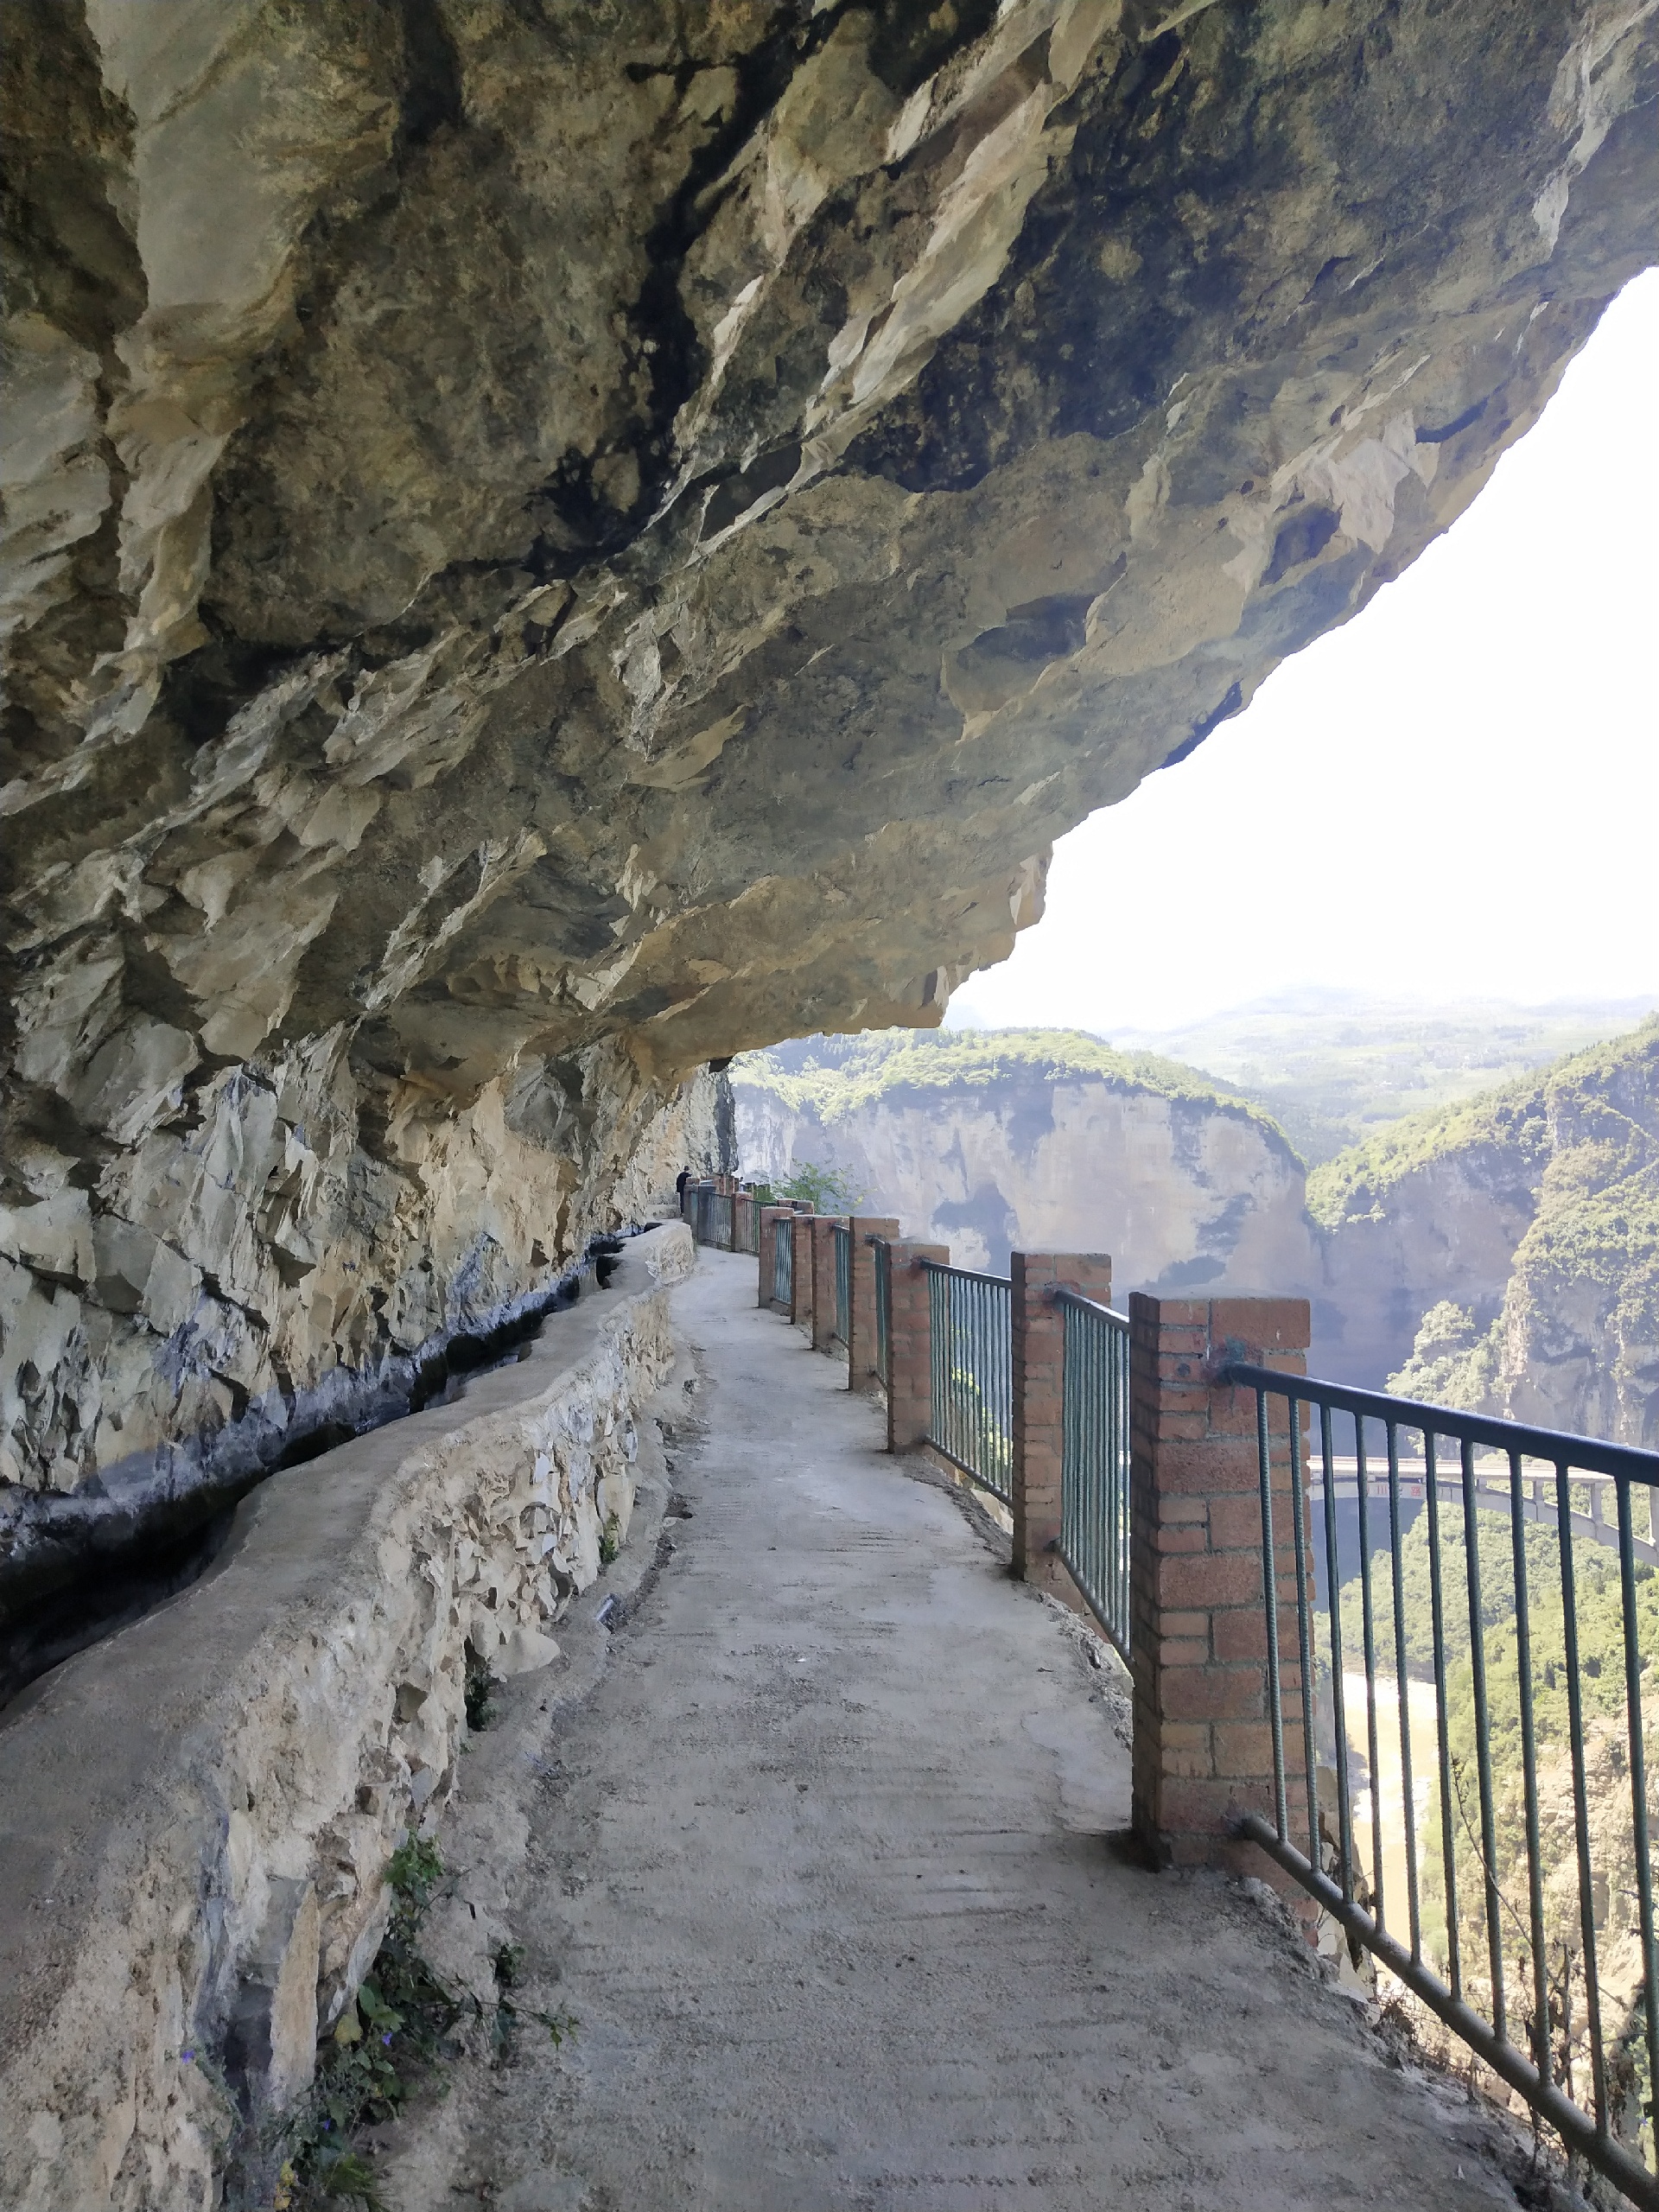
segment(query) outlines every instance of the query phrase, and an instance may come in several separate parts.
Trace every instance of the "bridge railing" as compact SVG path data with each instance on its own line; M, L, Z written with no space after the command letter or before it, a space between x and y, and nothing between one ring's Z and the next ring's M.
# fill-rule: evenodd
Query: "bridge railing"
M1255 1394L1262 1560L1286 1552L1274 1516L1289 1512L1294 1578L1262 1573L1274 1815L1246 1814L1240 1828L1550 2124L1566 2144L1641 2204L1657 2204L1651 2115L1659 2067L1652 1855L1655 1683L1643 1681L1659 1657L1659 1585L1654 1567L1659 1454L1235 1363L1224 1379ZM1297 1657L1288 1692L1280 1681L1287 1645ZM1294 1605L1294 1636L1283 1636L1281 1603Z
M1010 1281L1007 1279L929 1262L924 1262L929 1286L932 1403L927 1438L932 1447L1005 1503L1012 1498L1014 1404Z
M836 1224L831 1230L834 1253L834 1308L833 1340L845 1350L851 1344L851 1295L854 1231L844 1224Z

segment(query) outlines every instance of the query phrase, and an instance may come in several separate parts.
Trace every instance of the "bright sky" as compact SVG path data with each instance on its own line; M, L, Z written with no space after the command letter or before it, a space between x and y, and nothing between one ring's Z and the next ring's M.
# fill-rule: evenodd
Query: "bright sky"
M1523 1003L1659 992L1659 270L1638 277L1612 305L1535 429L1504 457L1471 508L1358 617L1282 665L1185 763L1153 775L1126 802L1095 815L1057 846L1045 920L1021 937L1009 963L970 979L950 1003L950 1024L1164 1029L1298 985L1342 986L1426 1004L1478 995ZM1136 960L1141 929L1155 931L1155 955Z

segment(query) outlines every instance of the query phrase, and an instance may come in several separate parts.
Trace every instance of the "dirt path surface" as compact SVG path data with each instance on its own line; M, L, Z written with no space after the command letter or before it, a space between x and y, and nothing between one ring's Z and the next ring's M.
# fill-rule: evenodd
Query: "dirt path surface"
M502 1749L526 1814L499 1821L513 1872L473 1870L524 1951L519 2006L575 2014L573 2043L521 2029L500 2063L465 2065L451 2094L388 2161L388 2202L406 2212L475 2202L507 2212L807 2212L855 2206L873 2212L1192 2212L1375 2206L1448 2212L1516 2203L1485 2152L1491 2123L1452 2092L1394 2068L1350 2000L1326 1987L1258 1902L1221 1878L1151 1875L1112 1848L1128 1813L1128 1754L1112 1727L1118 1694L1054 1607L1014 1583L950 1495L880 1454L877 1418L782 1320L754 1308L754 1262L705 1253L676 1311L702 1369L694 1421L672 1445L672 1484L690 1509L584 1694L537 1720L544 1743ZM485 1804L459 1830L488 1837Z

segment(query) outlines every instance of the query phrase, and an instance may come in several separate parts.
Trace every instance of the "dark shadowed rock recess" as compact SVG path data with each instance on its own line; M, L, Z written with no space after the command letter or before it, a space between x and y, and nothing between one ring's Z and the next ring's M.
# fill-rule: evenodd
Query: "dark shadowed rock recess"
M1636 0L1403 10L1378 0L1017 0L950 7L359 1L11 0L5 20L9 951L1 1578L12 1606L61 1586L103 1529L170 1530L308 1425L356 1421L391 1376L550 1288L593 1230L630 1220L719 1148L711 1059L796 1033L937 1020L951 986L1037 917L1052 839L1201 742L1284 656L1357 610L1459 513L1541 409L1609 297L1654 253L1656 56ZM1157 929L1130 916L1103 958L1158 960ZM1214 961L1248 996L1253 950L1245 916Z

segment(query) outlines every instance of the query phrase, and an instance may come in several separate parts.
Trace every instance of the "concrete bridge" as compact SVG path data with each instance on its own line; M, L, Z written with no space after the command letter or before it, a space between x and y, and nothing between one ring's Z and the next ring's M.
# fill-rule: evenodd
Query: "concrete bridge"
M455 1884L451 1906L522 1948L520 2016L567 2010L581 2024L571 2043L519 2032L493 2063L470 2063L441 2107L384 2131L385 2196L404 2212L478 2202L505 2212L659 2212L706 2207L741 2212L982 2212L987 2206L1103 2212L1514 2207L1491 2113L1406 2066L1265 1895L1217 1874L1154 1874L1128 1851L1128 1685L1106 1649L1053 1600L1009 1578L1005 1543L931 1463L884 1455L880 1417L779 1315L755 1308L755 1261L706 1250L674 1302L690 1358L669 1384L668 1512L655 1560L641 1529L612 1575L613 1632L563 1637L573 1666L508 1685L500 1724L474 1740L444 1842Z

